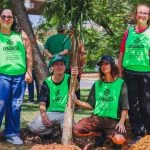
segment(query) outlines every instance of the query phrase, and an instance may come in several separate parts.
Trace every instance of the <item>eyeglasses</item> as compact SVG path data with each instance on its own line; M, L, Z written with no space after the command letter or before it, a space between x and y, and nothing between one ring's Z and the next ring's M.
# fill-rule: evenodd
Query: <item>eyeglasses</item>
M10 20L14 17L12 16L7 16L3 15L2 14L1 19L4 20L7 18L9 20Z
M137 12L137 14L148 16L149 14L150 13L144 12Z

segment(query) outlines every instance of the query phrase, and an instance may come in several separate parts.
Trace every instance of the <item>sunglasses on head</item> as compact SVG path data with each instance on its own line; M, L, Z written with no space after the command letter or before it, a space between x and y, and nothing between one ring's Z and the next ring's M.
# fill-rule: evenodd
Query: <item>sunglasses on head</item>
M13 18L13 16L9 16L1 15L1 19L4 20L7 18L9 20Z

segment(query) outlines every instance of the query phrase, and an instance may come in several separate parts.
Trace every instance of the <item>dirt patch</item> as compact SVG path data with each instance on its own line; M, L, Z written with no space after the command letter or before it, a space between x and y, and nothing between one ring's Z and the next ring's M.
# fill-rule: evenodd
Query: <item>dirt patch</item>
M22 128L21 131L21 138L23 139L24 143L24 145L28 145L39 144L48 144L59 143L57 144L61 143L62 132L60 126L61 125L56 124L51 127L51 128L53 131L51 135L43 136L39 136L31 132L28 127L26 128Z
M40 137L40 136L34 134L27 129L29 128L25 128L21 130L22 140L23 138L24 144L25 145L18 147L14 148L11 144L5 143L4 144L1 140L0 143L0 150L11 150L9 149L18 150L28 150L26 149L35 150L83 150L83 148L86 144L91 143L95 143L95 138L91 137L74 137L73 142L74 140L74 145L62 145L61 143L61 139L62 135L59 126L55 126L54 129L55 131L49 136ZM128 138L126 143L122 146L122 150L150 150L150 135L148 135L144 137L138 142L130 148L129 149L128 144L130 141L131 137L130 126L128 126L127 130L129 134L128 133ZM104 147L94 148L90 150L112 150L112 143L110 140L106 140L105 144L104 142Z
M95 143L95 138L91 137L74 137L73 141L74 143L74 145L62 145L61 142L62 133L59 125L55 125L54 127L53 125L53 130L54 130L52 134L48 136L45 136L41 137L33 133L27 128L21 129L21 137L23 140L24 141L24 145L18 146L13 145L5 142L1 136L0 140L0 150L28 150L26 149L35 150L83 150L84 146L89 143ZM138 142L130 148L128 147L128 143L129 143L132 137L131 131L131 127L128 121L127 120L126 126L128 138L126 142L122 147L122 150L150 150L150 135L148 135L144 137ZM106 141L103 148L101 147L94 149L90 149L93 150L112 150L112 143L110 140L106 140Z
M72 145L67 145L55 144L51 144L49 145L37 145L33 146L30 150L81 150L78 146Z

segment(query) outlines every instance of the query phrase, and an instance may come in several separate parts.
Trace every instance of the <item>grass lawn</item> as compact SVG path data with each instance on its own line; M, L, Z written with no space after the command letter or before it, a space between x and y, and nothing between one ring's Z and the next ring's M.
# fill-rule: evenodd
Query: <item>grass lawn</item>
M39 113L38 104L26 103L27 99L27 95L25 95L25 101L22 107L21 123L21 127L26 127L27 123L28 123ZM83 110L78 112L76 110L75 113L75 121L77 121L84 117L88 116L92 113L90 112L92 111L86 110L81 109ZM85 101L86 100L89 93L89 89L82 89L81 92L81 100Z
M25 128L29 122L31 122L39 112L39 105L37 104L28 103L27 101L28 97L29 96L25 95L24 102L22 106L21 121L21 128ZM6 140L1 139L0 142L0 150L28 150L34 145L23 145L17 146L19 145L13 145L6 142L4 141ZM76 122L81 119L85 117L87 117L91 115L92 113L92 111L86 110L81 109L83 110L79 111L75 111L75 122ZM81 100L85 101L86 100L89 93L89 89L82 89L81 92ZM3 130L4 126L4 122L3 122L1 130ZM130 129L131 128L127 129L130 130ZM124 145L127 146L127 145L128 144Z
M39 115L39 104L35 104L29 103L27 102L28 96L29 95L25 95L24 100L24 102L22 106L21 119L21 128L23 128L27 126L27 124L33 120L38 113ZM31 144L30 146L23 146L25 145L18 146L7 143L6 142L2 140L1 142L0 140L0 150L26 150L31 148ZM85 117L89 116L92 112L87 110L83 110L81 111L75 111L75 120L76 122L84 117ZM81 92L81 100L85 101L88 95L89 91L89 89L82 89ZM4 120L3 122L0 130L2 131L4 128Z
M38 113L39 115L39 104L28 103L27 101L28 97L28 95L25 95L24 100L24 102L22 106L21 119L21 128L23 128L27 126L27 124L33 120ZM90 111L86 110L81 109L83 110L79 112L76 112L75 110L75 121L77 121L84 117L88 116L92 113ZM81 92L81 100L85 101L87 98L89 91L89 89L82 89ZM4 127L4 121L1 128L1 131Z

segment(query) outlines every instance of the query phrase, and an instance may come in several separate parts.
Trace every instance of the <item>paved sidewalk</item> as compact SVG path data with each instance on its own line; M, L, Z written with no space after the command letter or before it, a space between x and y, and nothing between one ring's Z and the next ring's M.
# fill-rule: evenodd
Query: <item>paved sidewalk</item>
M95 81L98 80L99 76L98 78L98 73L86 73L82 75L80 83L80 88L83 89L90 89Z
M99 74L97 73L83 73L81 79L94 80L98 79L99 78Z

